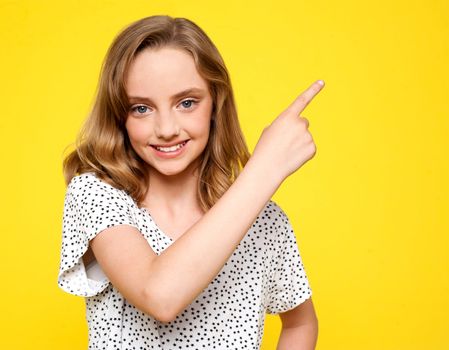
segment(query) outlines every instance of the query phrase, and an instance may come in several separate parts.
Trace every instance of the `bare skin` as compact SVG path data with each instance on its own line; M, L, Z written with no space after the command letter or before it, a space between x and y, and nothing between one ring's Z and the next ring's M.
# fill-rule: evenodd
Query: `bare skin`
M161 50L158 54L143 56L135 77L148 73L151 79L133 81L132 68L129 84L134 93L151 95L155 101L149 110L154 111L152 118L128 117L127 128L134 149L152 167L150 190L144 204L159 227L175 241L158 256L154 252L136 228L124 225L111 227L98 234L90 243L94 256L111 282L128 301L146 313L163 322L170 322L199 295L215 277L232 254L260 212L284 180L314 156L316 148L308 128L308 120L298 116L323 86L317 82L313 84L302 94L264 130L249 161L236 181L212 208L204 214L200 209L196 197L196 157L203 151L208 135L206 124L210 115L209 94L202 95L203 104L189 118L177 103L169 103L175 81L177 86L183 85L203 84L193 70L189 58L169 50ZM190 138L189 153L183 153L184 158L169 160L156 157L153 150L144 142L163 144ZM152 86L144 85L149 81L154 81L154 74L164 73L160 78L156 97ZM144 70L156 61L159 63L157 71ZM92 261L92 255L87 252L85 263ZM174 63L182 69L173 72ZM160 85L160 81L167 81L167 85Z

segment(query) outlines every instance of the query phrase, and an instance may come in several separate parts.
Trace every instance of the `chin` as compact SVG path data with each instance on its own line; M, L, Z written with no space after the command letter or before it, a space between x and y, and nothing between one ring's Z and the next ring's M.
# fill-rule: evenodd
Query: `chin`
M167 176L174 176L178 175L183 172L181 171L160 171L156 169L160 174Z
M180 174L186 171L186 168L172 168L174 169L166 168L161 168L151 165L151 170L165 176L175 176Z

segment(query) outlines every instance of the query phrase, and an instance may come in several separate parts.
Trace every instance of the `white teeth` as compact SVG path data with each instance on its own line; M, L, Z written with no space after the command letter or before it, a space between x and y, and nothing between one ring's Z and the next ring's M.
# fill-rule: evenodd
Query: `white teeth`
M155 146L156 149L163 152L172 152L177 150L184 146L186 142L184 142L177 145L169 147L161 147Z

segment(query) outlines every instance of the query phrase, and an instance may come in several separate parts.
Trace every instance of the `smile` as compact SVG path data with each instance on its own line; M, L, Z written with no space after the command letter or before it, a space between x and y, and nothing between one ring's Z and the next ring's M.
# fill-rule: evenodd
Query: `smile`
M188 140L176 145L168 147L162 147L150 145L155 151L156 154L161 157L166 158L170 157L175 157L182 153L186 144L187 144L189 140Z
M170 147L165 147L151 146L153 147L160 151L165 152L172 152L177 150L183 147L187 142L188 141L185 141L181 143Z

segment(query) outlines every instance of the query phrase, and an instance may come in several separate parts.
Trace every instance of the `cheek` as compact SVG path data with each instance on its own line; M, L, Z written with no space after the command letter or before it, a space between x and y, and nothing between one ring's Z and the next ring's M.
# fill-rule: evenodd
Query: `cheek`
M129 138L132 144L138 143L142 143L142 142L146 143L148 139L147 127L145 127L141 121L133 119L128 119L128 120L125 125Z
M197 131L198 135L204 135L209 133L210 131L211 117L211 110L212 110L211 106L206 106L203 110L202 109L200 114L199 114L197 119L195 119L194 128Z
M195 122L191 124L191 128L193 132L195 132L198 136L201 135L202 135L208 131L210 126L210 118L205 117L203 118L199 118L194 121Z

